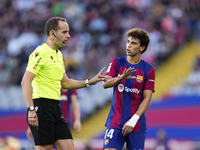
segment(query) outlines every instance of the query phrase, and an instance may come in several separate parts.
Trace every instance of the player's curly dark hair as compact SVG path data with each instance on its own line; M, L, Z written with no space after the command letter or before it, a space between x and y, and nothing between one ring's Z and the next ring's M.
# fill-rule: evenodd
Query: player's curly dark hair
M59 21L67 22L65 18L59 17L54 17L50 19L46 22L45 28L47 36L49 36L51 30L53 30L57 31L59 29L58 22Z
M140 46L145 46L145 49L140 53L144 53L145 52L150 41L150 38L148 33L143 29L138 28L134 28L126 32L126 34L129 38L129 36L133 37L137 39L139 39L140 43Z

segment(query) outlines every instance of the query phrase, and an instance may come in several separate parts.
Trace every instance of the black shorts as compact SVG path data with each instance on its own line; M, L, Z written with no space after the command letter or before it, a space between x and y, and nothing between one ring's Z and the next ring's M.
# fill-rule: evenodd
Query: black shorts
M39 126L38 127L34 127L30 125L29 126L32 132L34 139L35 145L48 145L52 144L59 139L72 139L72 135L70 130L68 124L62 114L62 111L58 100L54 100L43 98L38 98L40 99L35 99L33 100L36 111L38 118L38 122Z

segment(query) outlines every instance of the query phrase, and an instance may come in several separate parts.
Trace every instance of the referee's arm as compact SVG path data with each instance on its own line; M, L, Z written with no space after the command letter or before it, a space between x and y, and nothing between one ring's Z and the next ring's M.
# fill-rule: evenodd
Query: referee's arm
M21 84L24 97L27 107L35 105L33 104L32 95L32 88L31 83L34 78L35 78L35 74L31 72L27 71L26 71L23 77Z
M35 78L35 74L28 71L26 71L23 77L21 84L24 97L27 107L27 108L31 106L34 107L33 101L32 98L32 88L31 83L34 78ZM31 111L28 111L28 123L33 126L38 126L38 120L37 115L35 111L35 110Z
M62 89L77 89L81 88L86 87L85 80L80 81L72 79L67 77L66 73L63 73L63 77L61 81L61 85Z
M105 69L105 67L101 69L92 79L88 80L88 82L87 84L86 82L87 80L84 80L80 81L71 79L67 77L66 73L63 73L63 77L61 81L61 87L64 89L77 89L85 87L89 84L89 85L93 85L99 82L99 81L103 81L106 82L108 78L108 76L107 78L104 74L103 76L102 73Z

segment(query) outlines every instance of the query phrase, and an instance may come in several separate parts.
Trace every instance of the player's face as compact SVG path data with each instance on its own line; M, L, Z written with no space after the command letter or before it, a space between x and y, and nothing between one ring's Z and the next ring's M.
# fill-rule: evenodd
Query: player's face
M63 21L59 21L58 24L59 28L56 33L56 36L59 38L55 38L56 40L55 39L55 44L59 47L63 47L65 46L67 42L70 37L69 31L69 27L67 23Z
M143 47L140 46L140 40L133 37L129 36L126 44L126 54L129 56L133 56L131 57L138 55L139 54L140 56L142 49L143 51Z

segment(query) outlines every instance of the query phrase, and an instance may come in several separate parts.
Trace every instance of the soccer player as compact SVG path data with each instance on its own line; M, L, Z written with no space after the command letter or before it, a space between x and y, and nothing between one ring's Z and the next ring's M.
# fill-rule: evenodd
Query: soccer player
M147 62L141 58L141 54L145 52L150 41L149 35L145 30L137 28L133 28L126 33L127 37L128 37L126 45L126 56L122 57L117 57L112 60L105 74L108 78L107 82L102 83L104 88L108 88L113 87L113 97L111 107L105 126L107 127L104 138L103 148L106 150L121 150L126 142L127 150L144 150L144 146L146 133L146 119L145 112L150 104L153 92L154 92L155 76L155 71L154 67Z
M88 79L80 81L68 78L65 72L64 63L62 54L59 49L60 47L64 47L70 37L68 24L65 18L57 17L53 17L46 22L46 32L48 37L46 43L39 46L33 51L29 58L28 64L21 83L24 97L27 107L27 121L33 135L35 144L36 150L48 150L52 149L54 143L59 150L75 150L73 141L71 133L68 124L64 118L62 114L61 108L59 104L59 100L61 99L60 93L60 89L75 89L87 87L95 84L101 81L106 81L107 77L101 74L105 68L101 69L92 79L88 80Z
M79 104L77 100L77 91L76 89L70 90L65 89L63 90L62 88L61 95L61 99L60 104L62 109L62 113L64 117L68 123L71 128L71 124L75 130L76 129L77 134L79 131L80 133L81 127L81 117ZM74 117L70 116L72 115L71 110L73 111L73 115Z

